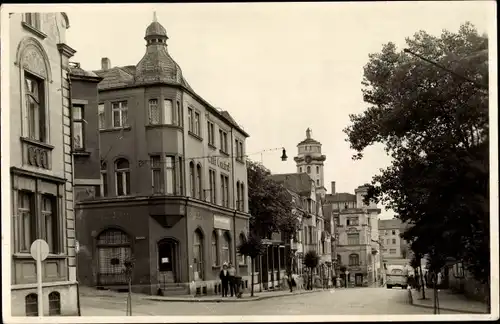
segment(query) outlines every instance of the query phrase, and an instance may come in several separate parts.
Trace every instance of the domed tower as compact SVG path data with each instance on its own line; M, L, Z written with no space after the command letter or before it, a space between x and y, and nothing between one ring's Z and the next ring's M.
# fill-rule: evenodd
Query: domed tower
M144 39L146 40L146 53L137 65L135 75L135 81L137 84L146 83L163 82L177 84L186 84L183 78L181 68L173 59L169 54L167 48L167 43L168 37L165 28L157 21L156 12L154 15L153 22L147 27Z
M321 148L322 144L312 138L312 131L308 128L306 131L306 138L297 145L298 149L298 156L294 157L297 167L297 172L302 173L306 173L315 181L317 193L324 197L326 193L326 189L324 186L324 161L326 160L326 156L321 154Z

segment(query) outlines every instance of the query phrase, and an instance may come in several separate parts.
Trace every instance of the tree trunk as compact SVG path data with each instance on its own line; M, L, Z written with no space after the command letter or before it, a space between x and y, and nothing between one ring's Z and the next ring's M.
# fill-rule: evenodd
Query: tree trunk
M438 314L438 308L437 291L437 276L435 273L433 276L433 287L434 294L433 298L434 306L434 314Z
M425 286L423 273L422 269L421 264L419 265L420 271L420 277L422 289L422 299L426 300L425 293Z
M254 280L255 264L255 258L250 259L252 260L251 278L251 297L255 296L254 295Z

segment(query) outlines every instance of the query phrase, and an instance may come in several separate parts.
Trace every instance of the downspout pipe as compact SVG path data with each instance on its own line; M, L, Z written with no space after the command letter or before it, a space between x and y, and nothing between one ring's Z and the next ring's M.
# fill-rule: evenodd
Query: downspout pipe
M236 275L239 275L240 271L239 269L239 265L237 264L236 255L237 255L236 250L236 242L237 238L236 231L236 224L235 226L237 209L236 203L235 190L235 173L234 168L235 164L234 147L234 136L233 132L235 128L231 126L231 158L232 188L233 206L234 210L233 217L233 247L234 267L236 270Z

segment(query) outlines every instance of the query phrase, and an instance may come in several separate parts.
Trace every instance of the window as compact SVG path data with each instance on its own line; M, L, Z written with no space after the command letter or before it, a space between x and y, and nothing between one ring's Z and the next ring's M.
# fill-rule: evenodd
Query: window
M44 228L43 237L48 244L50 253L56 253L58 244L58 233L57 218L56 214L57 208L56 199L54 196L46 195L42 195L42 207L41 211L44 224Z
M215 170L210 169L209 171L210 193L210 201L211 203L215 203L216 201L216 175Z
M350 254L349 257L349 266L359 266L360 264L359 255L357 254Z
M214 129L214 125L212 122L208 121L207 120L207 124L208 140L208 144L213 146L214 144L215 146L215 138Z
M164 180L161 163L161 157L159 156L151 156L151 163L152 181L153 193L163 193L164 191Z
M173 105L171 100L165 99L164 98L163 105L163 120L162 118L163 124L169 124L167 125L173 124Z
M197 164L196 172L197 180L197 197L198 199L202 200L204 199L203 195L202 176L202 168L200 164Z
M103 104L99 104L98 107L98 119L99 129L104 129L106 128L105 117L105 105Z
M299 173L302 173L302 167L299 167Z
M189 132L193 132L194 130L194 121L193 110L192 108L188 108L188 128Z
M54 316L61 315L61 308L60 293L56 291L52 291L54 292L49 293L49 316Z
M165 163L166 183L166 193L169 194L174 194L175 182L175 157L171 156L167 156L166 159Z
M228 152L227 133L225 131L219 130L220 146L220 150L223 152L228 153Z
M178 174L177 178L178 180L178 185L179 195L183 195L184 194L184 190L183 183L184 185L183 173L184 175L183 170L184 164L182 157L178 157L178 166L177 170Z
M351 234L347 234L348 244L349 245L358 245L360 244L360 240L359 233L349 233Z
M41 14L39 13L25 13L25 23L30 26L39 30L41 29Z
M340 265L342 264L342 259L341 255L337 255L337 264Z
M116 185L116 190L117 196L125 196L130 194L130 173L129 162L125 159L121 158L116 161L115 165Z
M203 267L204 269L203 262L203 236L200 230L198 229L194 232L193 249L193 260L195 276L195 280L198 280L203 279Z
M396 239L392 239L392 244L396 244Z
M239 244L241 244L245 242L246 241L246 237L245 236L242 232L239 237ZM240 254L240 258L239 263L241 265L245 265L246 263L246 258L245 256Z
M390 249L389 253L392 254L396 254L396 249Z
M392 240L388 239L386 240L387 244L390 244L392 242L390 241Z
M241 195L239 199L240 206L240 210L243 211L245 210L245 191L244 184L242 183L240 183L240 193Z
M224 175L222 175L220 176L221 182L221 205L225 207L229 207L229 177Z
M112 103L112 111L113 127L118 128L124 127L128 126L128 111L127 102L125 101L120 101L122 102L118 102Z
M181 105L179 101L176 102L177 108L176 114L177 120L177 124L178 126L182 126L183 124L182 113L182 109Z
M80 105L73 105L73 145L75 150L80 150L84 149L84 114L83 116L84 110L84 106Z
M243 148L243 142L241 141L240 140L239 145L240 159L242 159L243 160L245 156L245 154Z
M317 186L321 185L320 184L320 182L318 178L316 181Z
M29 293L25 298L25 308L26 316L38 316L38 295L35 293Z
M101 181L100 192L100 196L103 197L107 196L108 192L107 175L107 163L103 161L101 161L101 168L100 173Z
M396 235L396 231L394 230L392 230L392 235Z
M238 180L236 185L237 193L237 197L236 195L237 199L236 204L237 205L236 208L238 210L240 210L240 199L241 195L240 190L240 183Z
M194 119L194 133L198 136L202 135L201 134L200 116L201 115L197 112L195 112Z
M227 263L231 262L231 251L230 246L231 242L229 234L226 231L223 236L223 240L221 248L222 248L221 259L222 263L227 262Z
M41 142L46 142L46 126L44 98L44 84L42 80L26 72L25 73L25 90L28 125L28 137Z
M190 195L193 199L195 196L196 191L195 184L195 169L193 161L192 163L191 161L189 165L190 183Z
M316 166L316 173L319 174L320 174L320 167L318 166Z
M151 125L155 125L160 123L160 110L158 104L158 100L156 99L150 99L149 102L148 106L149 114L149 122Z
M212 265L217 267L219 260L217 243L218 239L217 233L215 230L212 232L211 249Z
M18 208L20 235L19 248L19 252L30 252L31 244L35 240L36 234L36 219L35 212L33 208L34 196L32 192L24 191L18 191Z
M310 174L311 172L311 167L309 166L307 166L307 173Z
M359 224L359 218L357 217L349 217L351 218L347 218L347 226L358 226Z

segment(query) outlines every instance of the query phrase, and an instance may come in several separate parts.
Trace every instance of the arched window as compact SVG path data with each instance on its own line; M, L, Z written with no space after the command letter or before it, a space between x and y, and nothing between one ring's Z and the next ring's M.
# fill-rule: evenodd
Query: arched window
M128 160L123 158L119 158L115 163L116 188L117 196L125 196L130 194L130 166Z
M246 240L246 238L244 234L242 233L240 233L239 240L239 244L241 244L245 242ZM240 255L240 257L239 264L244 265L246 264L246 257L244 255Z
M299 167L299 173L302 173L302 167Z
M198 199L202 199L204 198L203 196L202 177L202 168L200 164L198 164L197 167L197 174L196 172L197 180L197 197Z
M241 211L245 211L245 191L244 184L242 183L240 184L241 188L240 190L241 196L240 200L241 206Z
M320 172L320 167L318 166L316 166L316 173L319 174Z
M190 193L192 198L196 197L195 196L196 189L195 186L195 169L193 161L192 163L191 161L189 165L190 179Z
M350 254L349 257L349 266L359 266L360 264L359 259L359 255L357 254Z
M194 274L195 280L203 280L203 271L204 267L203 256L203 236L202 232L198 229L194 232L193 247L193 254Z
M119 229L113 228L109 228L99 234L96 239L97 257L98 268L97 269L97 285L123 285L127 284L127 279L123 271L124 263L132 257L131 242L129 235Z
M38 316L38 295L35 293L29 293L25 298L25 308L26 316Z
M311 167L309 166L307 166L307 173L310 174L311 172Z
M54 291L49 294L49 316L52 316L61 315L61 306L60 293L56 291Z
M316 181L316 185L319 186L320 184L320 182L318 178Z
M105 161L101 161L100 176L101 183L100 188L100 196L103 197L107 196L108 192L107 173L107 164Z
M211 251L212 265L215 266L219 265L218 245L218 238L217 233L215 230L212 232L211 245Z
M238 180L236 185L237 191L237 197L236 195L237 202L236 200L237 208L235 209L240 210L241 210L241 202L240 198L241 199L240 187L240 183Z
M342 259L341 255L337 255L337 263L339 266L342 265Z
M228 232L225 232L223 236L223 239L221 249L222 247L221 260L223 262L227 262L227 263L231 262L231 241L230 236Z

